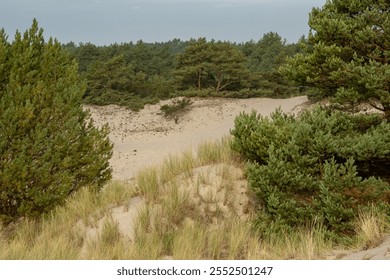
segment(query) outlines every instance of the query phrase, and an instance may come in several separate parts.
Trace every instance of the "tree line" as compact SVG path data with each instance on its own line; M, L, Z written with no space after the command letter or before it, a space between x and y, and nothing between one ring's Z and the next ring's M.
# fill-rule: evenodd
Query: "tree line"
M177 39L165 42L146 43L142 41L102 46L97 46L91 43L77 45L72 42L62 45L78 63L80 75L87 81L87 88L84 98L85 102L100 105L104 105L113 103L126 106L136 110L142 108L144 103L152 103L160 99L181 95L248 97L288 97L299 93L299 88L287 80L278 72L278 68L285 63L287 58L301 52L300 45L304 38L297 43L289 43L275 32L266 33L258 42L253 40L245 43L235 43L223 41L208 40L201 38L184 41Z

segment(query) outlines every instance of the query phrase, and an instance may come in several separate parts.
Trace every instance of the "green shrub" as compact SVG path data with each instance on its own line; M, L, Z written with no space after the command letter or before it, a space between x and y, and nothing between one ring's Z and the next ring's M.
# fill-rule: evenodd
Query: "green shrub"
M172 98L179 97L183 97L187 98L196 97L206 98L211 96L215 93L215 89L213 88L205 88L201 90L200 90L196 88L188 88L190 89L182 90L177 90L171 93L170 96Z
M294 227L309 224L316 220L321 221L331 234L338 236L353 235L353 221L360 210L377 204L390 214L390 185L372 176L386 178L390 165L390 124L382 121L378 115L350 115L340 112L332 112L317 107L313 112L305 111L297 117L289 116L278 110L268 118L257 115L254 111L250 114L242 114L236 118L234 128L231 132L233 136L232 147L248 158L247 173L250 186L258 196L262 212L261 216L263 228L270 227L269 223L278 228Z
M88 96L84 98L84 103L87 104L102 106L114 104L126 107L135 112L142 110L146 104L155 104L158 102L158 98L151 97L147 97L143 98L132 93L126 93L117 91L113 91L109 90L111 91L106 91L98 96L92 97Z
M4 32L0 30L0 173L0 221L8 222L23 216L37 216L63 202L68 196L84 186L93 185L99 188L112 177L108 161L112 153L112 147L108 138L108 126L97 130L93 125L88 112L83 111L81 103L85 86L80 80L77 73L77 66L62 49L58 42L50 39L46 44L43 37L43 30L38 28L38 23L34 20L32 27L22 36L18 31L12 43L8 43Z
M185 98L181 99L173 100L172 104L166 104L161 106L160 109L165 117L168 119L172 119L177 123L180 116L181 116L190 109L190 105L191 106L193 102L188 98Z

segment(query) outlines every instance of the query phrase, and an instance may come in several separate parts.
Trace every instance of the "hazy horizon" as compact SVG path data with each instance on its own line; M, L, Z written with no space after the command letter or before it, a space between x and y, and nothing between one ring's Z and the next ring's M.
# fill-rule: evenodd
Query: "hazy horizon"
M211 39L234 42L238 43L261 39L264 33L276 32L289 42L295 42L303 35L307 35L309 30L308 23L308 15L312 8L322 6L326 0L192 0L110 0L70 0L66 1L54 0L2 0L2 17L0 21L0 28L4 28L11 40L16 30L23 32L31 26L33 18L37 19L40 25L45 31L45 38L51 36L63 43L72 41L77 44L89 42L98 45L108 45L116 43L135 42L141 40L145 42L164 42L174 39L187 40L191 38L205 37Z

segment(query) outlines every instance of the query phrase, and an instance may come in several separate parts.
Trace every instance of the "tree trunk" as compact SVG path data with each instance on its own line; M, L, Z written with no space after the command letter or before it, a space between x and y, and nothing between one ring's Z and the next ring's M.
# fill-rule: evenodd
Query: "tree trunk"
M219 89L220 91L221 82L219 79L217 85L216 89L216 93L218 93Z
M200 69L198 72L198 87L199 93L201 90L201 78L203 70L204 69Z
M390 106L388 107L384 106L384 110L385 118L387 121L388 122L390 122Z

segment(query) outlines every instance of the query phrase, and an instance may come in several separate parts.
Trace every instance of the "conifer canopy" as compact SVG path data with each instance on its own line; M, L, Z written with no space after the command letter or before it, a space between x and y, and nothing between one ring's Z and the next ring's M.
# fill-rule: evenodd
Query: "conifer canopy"
M17 31L11 44L4 30L0 30L0 221L9 222L19 217L36 216L63 202L71 194L83 187L90 186L99 189L112 176L109 161L112 154L112 146L108 138L108 127L95 128L88 112L83 110L81 101L85 90L85 84L78 76L77 65L61 47L60 43L51 38L45 43L42 29L38 27L38 22L34 19L31 27L23 35Z
M363 103L368 103L385 114L387 120L390 120L390 68L389 64L390 56L390 1L386 0L328 0L322 8L313 8L309 18L309 24L311 31L305 46L306 53L297 55L289 61L288 65L281 69L285 74L300 85L315 88L314 97L331 97L333 101L346 109L359 109L358 104Z

